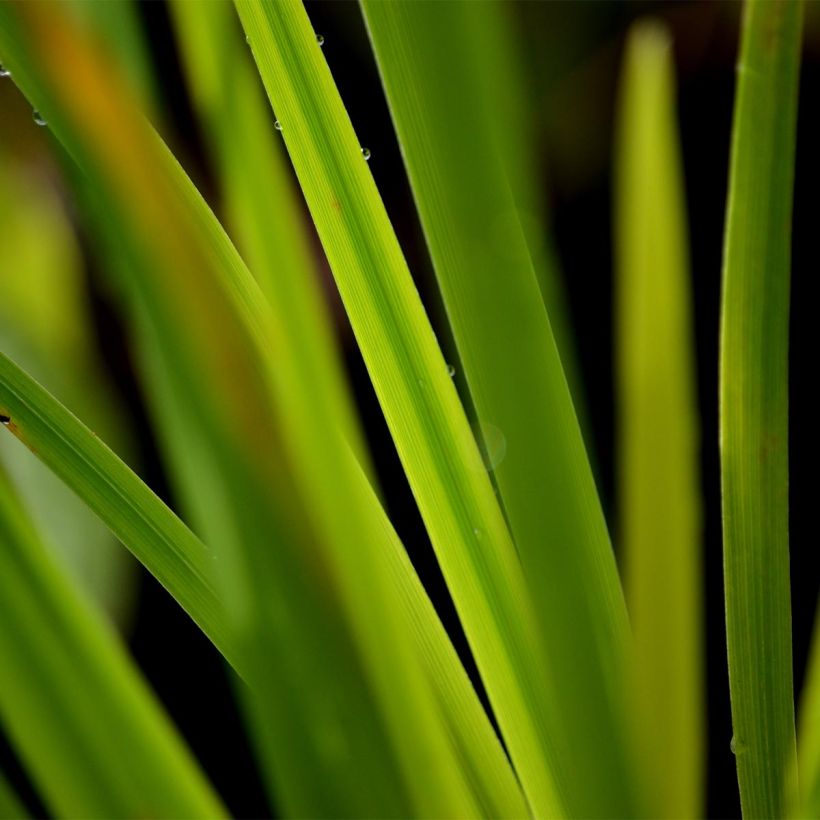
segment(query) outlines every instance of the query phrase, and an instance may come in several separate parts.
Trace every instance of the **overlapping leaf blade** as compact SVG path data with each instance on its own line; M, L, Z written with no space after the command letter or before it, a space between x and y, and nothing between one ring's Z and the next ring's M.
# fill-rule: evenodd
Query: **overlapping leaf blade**
M339 360L330 337L331 320L322 304L315 267L308 251L306 230L258 78L254 75L247 46L234 26L232 7L215 3L205 8L175 2L174 11L192 91L209 136L224 192L229 223L283 329L310 362L324 388L325 405L366 471L368 462L343 380ZM374 531L381 534L381 545L420 649L420 657L457 747L457 753L484 812L494 815L520 815L525 809L519 788L491 726L436 615L375 495L366 488ZM273 219L268 215L271 200L279 204Z
M622 656L627 634L622 594L607 531L551 326L542 300L516 196L522 174L508 154L521 155L521 137L502 116L507 107L486 57L503 55L506 9L499 3L466 4L384 3L366 1L362 4L428 244L466 378L483 429L500 429L506 441L506 455L493 472L535 603L550 664L550 694L544 698L549 715L551 736L558 742L571 815L629 814L632 806L631 777L621 717Z
M559 761L543 708L552 693L543 691L549 685L535 619L518 558L442 356L350 124L303 8L296 2L237 5L290 154L400 456L457 607L523 787L535 813L550 815L563 811L564 796L559 794L555 776Z

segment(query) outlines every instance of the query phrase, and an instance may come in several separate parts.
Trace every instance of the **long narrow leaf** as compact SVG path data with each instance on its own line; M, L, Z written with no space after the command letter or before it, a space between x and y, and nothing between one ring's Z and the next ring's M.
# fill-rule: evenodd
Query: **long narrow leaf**
M0 716L20 754L53 810L65 816L104 817L217 817L225 814L221 806L114 636L110 634L100 615L89 608L53 563L14 496L4 474L0 477Z
M367 459L343 379L338 355L329 332L331 320L323 308L316 271L309 254L304 219L286 169L282 147L273 127L259 78L255 75L247 46L237 28L232 6L223 4L199 6L177 1L172 5L194 99L204 121L225 193L227 212L236 237L281 324L324 385L324 404L367 470ZM380 533L390 570L410 617L422 660L463 764L484 811L493 815L518 815L526 811L518 784L458 659L398 539L374 495L370 492L375 531ZM276 217L269 218L270 202L277 202Z
M497 121L505 107L487 64L488 56L504 50L505 10L502 4L369 2L362 4L425 233L467 381L483 429L500 429L506 441L506 456L492 470L536 606L548 656L551 696L545 696L551 735L559 744L568 809L573 816L627 815L632 812L631 776L621 717L622 653L627 633L623 597L606 526L555 341L539 288L514 195L517 179L504 155L517 150L510 122Z
M201 542L111 450L75 417L0 352L0 410L13 421L13 432L65 482L69 485L177 600L226 657L233 658L228 645L226 615L213 587L213 556Z
M743 812L748 817L779 817L784 811L783 784L795 757L788 543L788 393L787 376L791 220L802 5L796 0L777 2L748 0L744 8L734 119L724 247L720 369L720 429L722 476L725 587L729 670L735 751Z
M520 563L448 371L346 113L301 3L291 0L279 3L237 3L238 9L292 159L393 437L467 634L522 785L534 811L547 816L562 812L564 799L554 781L559 758L548 734L543 705L553 693L543 691L549 680Z
M629 36L622 75L615 200L617 260L617 304L620 526L626 563L627 597L635 637L634 672L628 707L633 714L647 814L659 817L694 817L702 815L703 733L700 538L697 456L698 450L685 211L675 109L671 41L666 29L655 21L638 23Z

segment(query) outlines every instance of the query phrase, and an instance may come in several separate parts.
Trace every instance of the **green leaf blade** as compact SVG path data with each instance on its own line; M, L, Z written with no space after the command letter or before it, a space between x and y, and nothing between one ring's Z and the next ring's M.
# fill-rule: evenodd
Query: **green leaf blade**
M212 584L213 564L212 555L202 543L108 447L65 408L4 355L0 353L0 411L10 418L12 432L70 487L75 491L183 607L226 657L234 658L229 646L224 611Z
M553 771L558 764L539 697L546 675L530 602L517 556L445 363L423 309L344 108L300 3L237 4L292 160L324 246L378 396L461 617L526 794L537 814L560 813L563 799L556 790Z
M697 415L683 179L676 124L672 42L663 24L650 20L636 23L629 36L622 73L615 190L617 265L617 306L620 524L626 563L627 597L634 634L634 667L627 706L633 718L646 812L653 817L693 817L702 815L704 747L701 613L700 522Z
M504 53L504 4L366 2L362 4L424 230L466 378L481 424L502 430L507 454L492 470L535 604L550 669L550 695L546 696L551 735L559 746L571 815L630 814L633 805L632 778L621 717L623 651L628 641L625 608L612 550L564 372L544 305L515 197L516 176L504 154L518 151L517 135L509 135L509 124L495 119L506 108L489 74L488 54ZM572 633L561 626L572 622Z
M787 374L791 217L802 6L799 2L777 3L751 0L745 4L735 107L724 251L721 326L720 415L726 612L734 743L744 815L778 817L784 813L784 783L794 765L795 751L788 543L788 395Z
M173 4L190 85L209 135L226 197L226 208L236 238L289 339L301 371L313 373L317 384L323 384L323 406L327 419L316 424L324 427L333 419L367 471L368 460L342 374L339 355L329 331L332 322L322 303L316 269L309 256L306 226L285 167L280 135L274 129L258 76L254 74L247 45L241 37L225 38L233 8L216 4L197 8L185 3ZM363 488L373 536L382 542L392 586L398 591L429 681L472 788L483 811L493 816L517 816L527 812L520 788L456 654L399 541L365 477L354 469L353 480ZM267 218L271 202L277 203L276 219ZM316 414L315 408L305 408L300 414ZM202 87L199 80L204 76L211 79ZM350 517L339 509L337 516Z

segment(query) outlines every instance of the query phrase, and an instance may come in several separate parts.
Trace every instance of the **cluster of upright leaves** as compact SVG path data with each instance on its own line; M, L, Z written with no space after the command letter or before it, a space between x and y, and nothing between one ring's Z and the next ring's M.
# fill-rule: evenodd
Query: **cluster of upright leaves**
M0 57L64 151L65 169L131 326L145 390L172 482L193 532L98 438L12 361L0 354L0 413L10 429L62 479L166 588L232 665L271 800L286 814L320 816L693 816L702 810L702 719L696 446L684 211L669 42L659 25L638 27L629 42L623 80L616 177L621 523L632 630L569 386L576 387L568 327L545 241L528 219L538 208L528 174L527 111L516 86L515 42L502 4L361 3L457 350L463 382L477 416L472 429L309 20L299 0L239 0L208 5L177 1L170 6L190 89L222 198L227 234L145 117L160 109L156 81L130 4L0 5ZM785 478L785 341L791 175L800 12L797 4L749 0L744 20L726 243L721 387L729 647L738 764L744 813L782 815L793 753L785 508L771 494ZM0 693L0 717L50 808L61 815L216 816L224 811L114 638L45 551L10 484L0 484L0 612ZM290 158L489 697L503 748L378 498L277 130ZM808 692L802 806L818 801L820 683ZM500 429L507 452L489 476L480 452ZM18 812L17 800L0 776L0 814Z

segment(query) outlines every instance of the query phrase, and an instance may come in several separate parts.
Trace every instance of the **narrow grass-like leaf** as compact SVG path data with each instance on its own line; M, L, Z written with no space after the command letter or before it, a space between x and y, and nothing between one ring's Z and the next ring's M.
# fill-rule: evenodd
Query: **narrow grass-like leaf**
M795 760L788 541L788 392L787 375L791 220L802 5L796 0L785 2L747 0L744 10L733 127L731 161L724 244L720 368L720 416L726 615L733 730L742 808L747 817L779 817L784 812L783 783Z
M511 756L534 812L551 816L564 810L555 780L558 761L542 706L551 696L535 619L518 558L455 389L343 105L300 2L236 4L289 151L386 418L478 664Z
M0 771L0 820L22 820L29 817L29 813L24 807L21 801L2 771Z
M0 714L7 731L51 808L63 816L106 817L219 817L225 812L114 636L110 634L99 614L89 608L53 563L25 515L4 475L0 475L0 648Z
M483 429L499 428L506 441L506 456L492 470L537 609L548 655L552 696L546 698L551 734L560 744L569 813L575 816L628 815L632 809L631 778L621 717L622 654L627 634L623 597L606 526L550 324L542 299L514 194L517 183L504 154L517 148L508 122L497 122L504 105L486 60L503 47L505 9L499 3L384 3L366 0L362 4L425 233L471 395Z
M646 815L657 817L698 817L703 812L703 724L700 543L700 510L697 461L698 444L685 208L675 109L674 78L670 35L660 22L646 21L636 24L628 38L621 81L615 191L618 378L620 526L626 565L627 597L634 634L634 670L627 707L633 715Z
M74 490L174 597L227 658L234 660L228 645L226 616L212 584L213 556L201 542L111 450L75 417L0 352L0 413L10 419L9 429L70 487Z
M305 225L285 165L279 136L271 126L270 113L241 32L237 29L232 6L217 3L202 7L178 1L172 5L190 83L190 87L210 139L225 194L227 215L236 237L281 324L324 385L325 404L366 470L367 460L330 334L331 319L323 307L315 268L308 251ZM483 811L491 815L514 816L526 811L518 784L459 661L399 541L374 495L369 492L375 530L381 533L384 551L420 649L420 655L463 764ZM276 219L268 216L271 201L276 203Z

